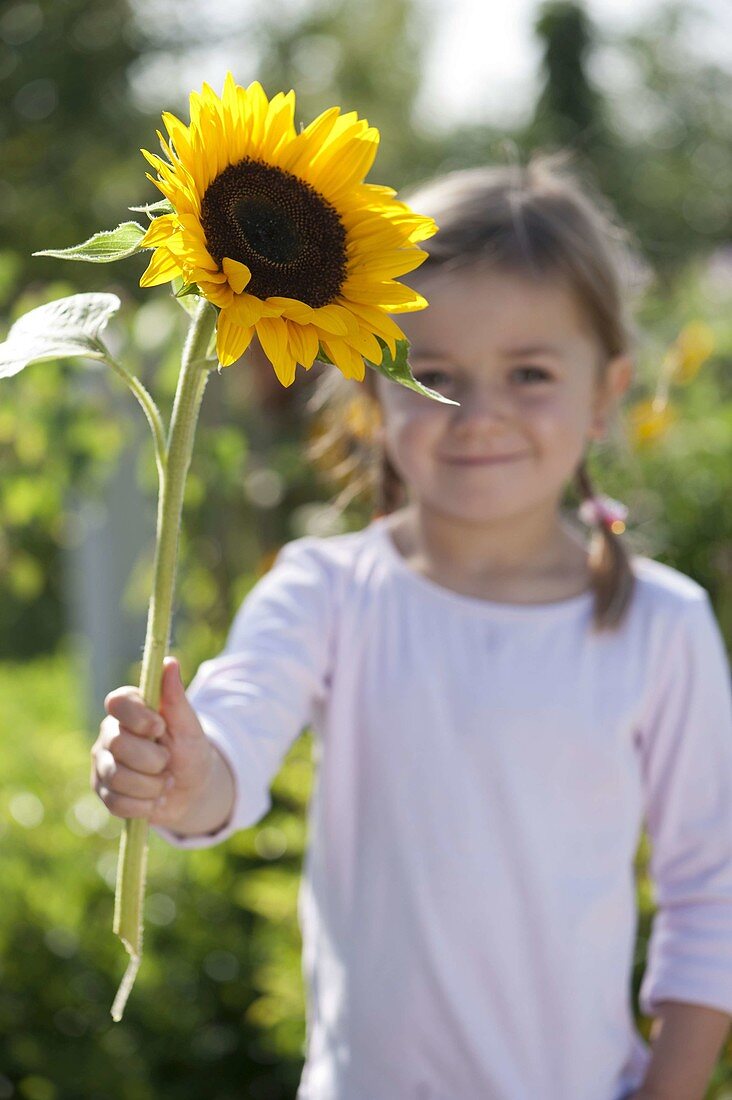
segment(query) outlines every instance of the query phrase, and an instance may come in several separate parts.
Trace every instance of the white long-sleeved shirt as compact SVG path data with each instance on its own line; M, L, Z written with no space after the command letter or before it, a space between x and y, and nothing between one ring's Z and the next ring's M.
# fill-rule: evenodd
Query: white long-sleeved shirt
M639 1003L646 1015L664 998L702 1004L732 1014L732 711L727 660L707 595L691 578L643 557L632 559L638 585L631 608L619 630L591 633L592 594L541 605L510 605L457 594L414 572L391 541L385 518L359 532L289 543L241 605L222 653L202 664L186 694L237 779L235 805L229 824L213 834L184 838L158 827L161 836L182 849L209 846L258 821L270 807L269 787L289 746L307 724L314 730L317 771L309 812L309 841L299 898L307 1005L307 1056L297 1100L619 1100L641 1082L650 1052L632 1022L631 972L636 923L633 859L644 818L652 844L651 868L658 906Z

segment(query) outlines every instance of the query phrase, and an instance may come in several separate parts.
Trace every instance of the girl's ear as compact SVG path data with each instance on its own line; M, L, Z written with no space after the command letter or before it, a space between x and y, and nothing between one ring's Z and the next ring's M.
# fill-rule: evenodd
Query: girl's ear
M590 437L597 440L604 438L609 417L632 382L634 371L634 363L632 357L628 354L622 354L612 358L606 363L602 379L597 388Z

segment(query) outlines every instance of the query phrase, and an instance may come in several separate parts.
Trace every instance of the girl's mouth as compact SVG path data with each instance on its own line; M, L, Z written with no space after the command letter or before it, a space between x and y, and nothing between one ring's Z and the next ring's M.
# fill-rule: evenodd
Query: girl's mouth
M474 465L495 465L508 463L520 460L526 456L522 453L518 454L498 455L470 456L447 456L442 460L449 464L473 466Z

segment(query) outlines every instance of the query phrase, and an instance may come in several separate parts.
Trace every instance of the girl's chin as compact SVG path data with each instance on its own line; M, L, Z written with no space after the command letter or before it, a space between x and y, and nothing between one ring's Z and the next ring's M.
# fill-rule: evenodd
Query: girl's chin
M453 498L448 502L442 500L433 504L425 501L422 505L428 510L437 512L454 521L487 525L505 521L525 511L525 507L521 507L521 503L514 498L510 500L499 502L474 501Z

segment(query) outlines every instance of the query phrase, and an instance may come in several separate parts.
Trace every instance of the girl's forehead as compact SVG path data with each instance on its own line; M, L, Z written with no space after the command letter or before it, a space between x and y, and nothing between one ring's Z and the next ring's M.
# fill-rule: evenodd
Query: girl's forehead
M559 343L570 345L589 340L594 343L594 334L571 286L559 276L532 276L506 271L484 270L472 268L456 271L428 270L414 283L430 304L418 313L401 315L398 319L415 352L445 353L475 346L512 344Z

